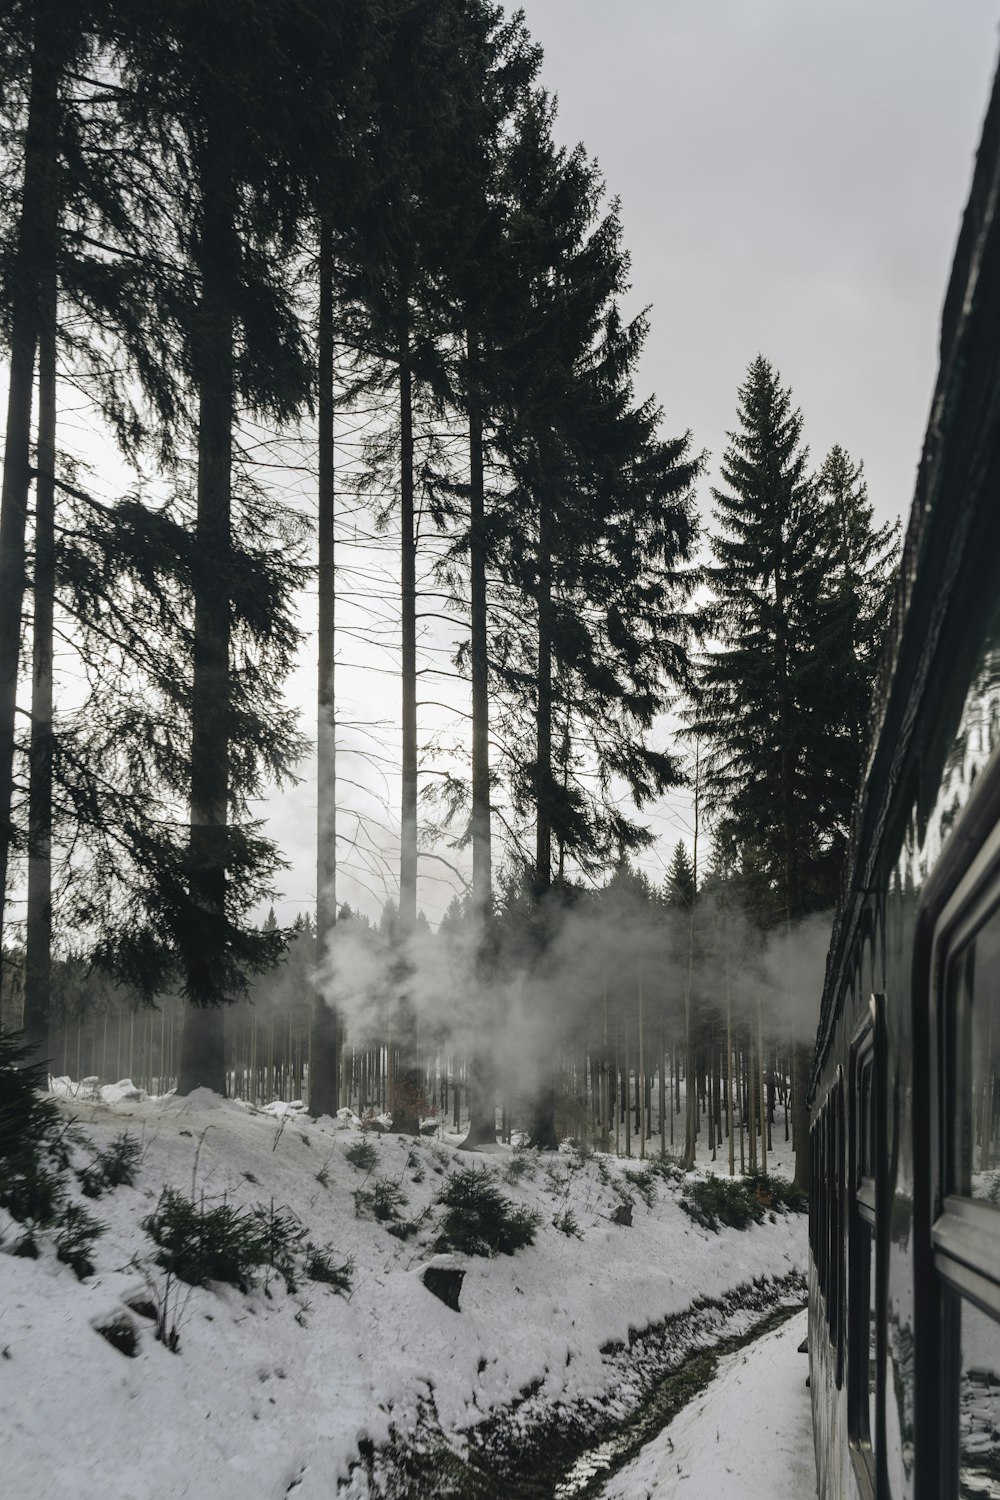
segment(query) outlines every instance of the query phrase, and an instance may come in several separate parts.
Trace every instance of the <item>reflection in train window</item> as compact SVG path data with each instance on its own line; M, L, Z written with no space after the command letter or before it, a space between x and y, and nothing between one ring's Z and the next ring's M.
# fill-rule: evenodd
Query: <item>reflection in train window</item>
M959 1496L1000 1498L1000 1209L1000 1087L1000 909L994 903L983 920L970 913L975 929L952 953L947 964L947 1003L944 1010L944 1072L942 1087L946 1133L943 1211L935 1224L936 1266L949 1289L946 1300L951 1343L942 1366L946 1384L943 1408L952 1474L957 1471Z
M953 1140L955 1149L953 1192L994 1202L1000 1201L1000 1022L1000 911L994 913L951 962L958 1071L963 1086L957 1090Z
M877 1386L877 1326L875 1300L876 1276L876 1238L874 1232L870 1234L870 1250L868 1280L868 1323L867 1434L869 1445L874 1446L877 1416L876 1398Z
M874 1015L872 1011L853 1045L851 1074L849 1247L848 1252L848 1426L858 1468L865 1473L869 1489L874 1489L874 1448L877 1429L876 1210L876 1095Z
M838 1078L831 1097L831 1127L834 1182L831 1247L832 1258L830 1322L831 1340L836 1348L836 1383L839 1389L843 1378L844 1332L844 1255L843 1232L844 1198L844 1091L842 1078Z
M962 1500L984 1497L1000 1497L1000 1325L965 1299L956 1299L960 1307L961 1329L961 1376L959 1398L959 1494Z

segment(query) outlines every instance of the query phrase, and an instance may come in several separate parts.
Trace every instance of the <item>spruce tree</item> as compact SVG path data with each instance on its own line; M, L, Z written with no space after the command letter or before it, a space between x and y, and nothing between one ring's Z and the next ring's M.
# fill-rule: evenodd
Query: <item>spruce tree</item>
M174 0L151 11L137 5L124 49L136 125L174 167L168 179L174 194L178 250L188 260L179 320L179 357L194 386L196 410L194 440L197 458L195 545L189 559L192 609L191 640L189 792L190 821L185 873L188 899L175 927L188 999L178 1090L185 1093L200 1084L225 1092L222 1003L234 998L245 981L245 969L277 951L273 935L248 930L233 878L254 863L253 838L230 814L243 803L238 789L246 746L237 730L245 703L245 682L235 669L238 640L234 626L243 611L257 612L256 626L269 630L263 598L249 595L240 547L235 544L234 432L240 410L287 419L299 410L308 389L301 334L291 302L286 267L304 205L301 122L290 124L284 106L296 80L296 57L287 44L288 17L277 7L205 9L186 0Z
M767 359L756 357L739 392L739 428L730 434L722 465L723 488L713 488L715 528L710 538L714 560L705 571L714 597L702 616L702 628L714 643L701 660L693 728L706 747L706 801L723 855L737 869L756 920L764 928L790 924L833 903L861 757L861 738L875 658L879 610L892 542L891 528L875 529L859 469L837 448L816 480L809 473L801 413ZM796 1044L793 1054L797 1181L807 1186L808 1158L804 1047Z
M682 841L678 841L674 849L664 884L664 903L669 908L675 908L689 913L694 904L695 894L695 884L693 867L685 845Z
M815 478L821 508L823 575L811 624L813 633L812 667L807 685L810 698L821 710L805 718L803 740L809 765L816 768L811 795L819 814L813 876L816 905L832 906L838 896L853 804L861 778L872 692L891 598L899 529L898 522L876 526L861 462L855 462L840 445L833 446Z

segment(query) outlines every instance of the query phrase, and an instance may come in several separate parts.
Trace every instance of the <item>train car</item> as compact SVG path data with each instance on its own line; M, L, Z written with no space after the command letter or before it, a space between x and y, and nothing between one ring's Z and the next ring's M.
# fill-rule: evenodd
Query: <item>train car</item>
M939 371L904 548L863 786L856 806L844 892L834 925L809 1096L813 1184L810 1230L810 1362L820 1500L945 1500L1000 1496L1000 554L1000 88L995 80L942 315Z

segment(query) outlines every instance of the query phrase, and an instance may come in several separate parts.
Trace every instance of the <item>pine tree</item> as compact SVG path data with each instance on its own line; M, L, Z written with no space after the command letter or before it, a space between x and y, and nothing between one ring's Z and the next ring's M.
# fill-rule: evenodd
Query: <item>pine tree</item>
M275 629L274 600L253 592L262 580L245 574L250 549L236 544L233 434L240 409L287 419L299 410L307 391L307 368L285 268L305 205L301 160L304 123L290 124L283 107L295 81L295 58L287 46L284 17L277 8L230 6L209 16L190 0L174 0L151 13L138 4L124 46L134 124L175 168L167 180L174 192L178 249L189 262L179 314L179 357L194 386L197 466L195 545L189 558L192 608L190 697L189 836L185 865L187 901L175 924L188 998L179 1086L183 1093L200 1084L225 1092L222 1004L241 991L247 969L274 960L282 942L245 926L239 878L253 868L262 845L230 814L243 808L248 767L245 710L250 673L234 671L242 619L264 636Z
M803 914L803 872L808 863L814 816L801 754L802 678L810 666L804 627L816 605L821 524L815 488L808 474L808 453L801 441L802 417L768 361L758 355L739 391L739 430L731 432L721 468L726 489L713 488L715 527L710 539L715 561L706 571L713 596L706 622L718 645L701 662L694 730L706 740L706 804L724 844L750 844L759 855L762 880L757 896L762 921L795 920Z
M695 896L695 884L693 867L685 845L682 841L678 841L673 852L664 885L664 901L666 906L688 912L693 908Z
M832 906L838 894L854 799L860 782L873 684L879 661L894 575L899 523L876 526L861 462L856 462L837 444L825 459L815 480L822 511L823 578L811 624L813 632L812 666L806 687L819 711L807 716L802 731L809 765L816 768L811 794L819 814L813 878L816 904Z
M817 480L809 476L801 413L766 358L756 357L739 392L739 428L731 434L721 467L725 488L714 489L713 564L705 571L714 596L701 624L716 645L702 657L693 727L706 746L706 799L723 855L739 870L756 918L763 927L792 923L833 903L860 759L861 737L874 663L878 613L891 545L891 528L874 529L860 470L838 449L831 455ZM804 1050L793 1050L797 1180L807 1186L808 1158Z

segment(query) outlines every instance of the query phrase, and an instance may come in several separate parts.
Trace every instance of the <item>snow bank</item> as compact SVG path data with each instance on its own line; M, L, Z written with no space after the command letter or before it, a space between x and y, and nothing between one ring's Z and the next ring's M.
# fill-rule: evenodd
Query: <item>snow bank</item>
M756 1277L778 1277L805 1266L805 1219L781 1216L743 1233L708 1234L677 1207L677 1190L659 1181L651 1209L624 1175L641 1164L563 1152L549 1159L503 1149L479 1159L457 1150L460 1137L412 1139L363 1131L349 1111L315 1123L290 1103L260 1111L200 1089L186 1098L135 1098L126 1080L88 1096L64 1079L52 1090L66 1116L75 1115L96 1151L127 1130L144 1148L137 1181L84 1204L108 1227L94 1250L96 1273L82 1284L47 1245L39 1261L20 1260L0 1250L0 1428L5 1434L4 1473L12 1494L73 1494L76 1500L133 1500L158 1493L216 1500L327 1500L334 1493L363 1497L366 1486L356 1464L359 1442L384 1443L392 1430L411 1433L430 1399L444 1433L466 1433L533 1384L554 1412L569 1402L607 1402L612 1374L601 1347ZM294 1212L316 1245L330 1244L338 1263L354 1259L353 1286L348 1299L306 1280L291 1294L277 1275L247 1294L223 1285L198 1290L167 1281L140 1222L155 1206L165 1183L204 1203L276 1206ZM426 1290L418 1274L435 1253L435 1197L449 1175L473 1162L494 1175L506 1196L543 1217L535 1245L511 1257L464 1257L460 1314ZM97 1321L167 1294L180 1333L177 1354L155 1341L153 1323L139 1315L139 1353L128 1359L94 1332ZM413 1233L402 1241L371 1217L357 1217L355 1195L381 1179L398 1186ZM346 1154L362 1142L373 1145L379 1158L370 1171L352 1166ZM623 1192L635 1197L632 1229L611 1222Z

